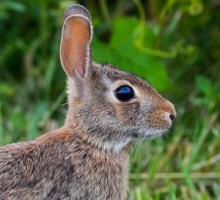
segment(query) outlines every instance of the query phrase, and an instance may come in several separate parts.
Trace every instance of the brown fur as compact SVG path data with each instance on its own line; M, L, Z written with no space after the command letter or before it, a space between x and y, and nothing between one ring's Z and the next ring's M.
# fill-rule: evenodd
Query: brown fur
M59 199L66 200L121 200L125 199L128 188L127 184L128 174L128 145L133 139L159 136L168 131L172 124L172 120L176 115L174 107L169 101L165 99L153 88L147 83L141 79L131 74L120 71L110 64L103 65L93 62L90 55L90 44L92 36L92 31L91 18L89 13L83 6L75 5L67 9L65 13L65 20L61 40L61 48L60 53L62 65L68 77L68 95L69 107L64 126L31 141L7 145L0 148L0 200L42 200L51 199L55 200ZM122 102L115 97L115 89L122 85L128 85L134 89L135 97L126 102Z
M64 129L60 129L51 132L33 141L25 143L19 143L5 146L0 148L0 195L0 199L4 200L11 199L33 200L54 199L95 199L99 200L108 199L122 199L125 195L127 187L126 181L127 177L127 164L122 166L120 162L127 163L127 157L125 151L118 154L103 151L92 145L72 132L68 132ZM105 182L109 180L107 185Z

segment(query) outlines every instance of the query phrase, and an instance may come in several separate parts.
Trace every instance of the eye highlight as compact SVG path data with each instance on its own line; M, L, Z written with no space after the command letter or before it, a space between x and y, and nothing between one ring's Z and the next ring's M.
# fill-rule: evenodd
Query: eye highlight
M115 95L117 99L123 102L129 101L129 100L133 99L135 95L134 92L133 88L127 85L125 85L118 87L115 91Z

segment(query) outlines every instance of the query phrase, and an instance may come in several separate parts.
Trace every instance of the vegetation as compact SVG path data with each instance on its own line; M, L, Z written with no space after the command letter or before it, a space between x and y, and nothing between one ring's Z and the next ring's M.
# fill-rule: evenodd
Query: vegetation
M168 0L164 1L156 0L121 0L113 1L107 0L91 1L82 0L77 2L83 4L91 11L94 25L93 58L98 62L111 62L122 69L136 74L147 80L176 105L178 116L172 131L163 138L134 143L134 147L130 154L131 168L129 200L160 199L220 199L220 111L220 61L219 57L220 47L220 2L208 0ZM65 76L60 66L59 53L60 32L63 20L63 12L66 7L76 1L66 0L36 0L1 0L0 5L0 136L0 144L32 139L45 132L62 125L66 111Z

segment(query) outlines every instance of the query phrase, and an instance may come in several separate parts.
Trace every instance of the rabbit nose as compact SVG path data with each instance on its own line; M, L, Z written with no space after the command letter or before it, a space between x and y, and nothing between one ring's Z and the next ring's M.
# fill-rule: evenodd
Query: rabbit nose
M173 120L177 117L173 114L170 114L169 116L172 122L173 121L175 121Z
M174 107L172 103L167 100L166 100L163 105L164 106L163 108L166 114L164 115L166 115L166 119L172 123L176 117L176 112Z

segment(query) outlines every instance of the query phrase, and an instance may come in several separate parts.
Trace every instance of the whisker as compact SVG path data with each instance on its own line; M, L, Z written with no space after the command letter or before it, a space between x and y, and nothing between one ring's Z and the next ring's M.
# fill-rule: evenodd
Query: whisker
M66 106L67 104L68 106L68 102L63 102L65 103L61 104L62 107Z
M137 149L139 145L139 144L141 141L142 140L138 140L138 142L135 142L135 144L132 149L132 150L129 154L130 157L134 152L135 151L137 151Z

